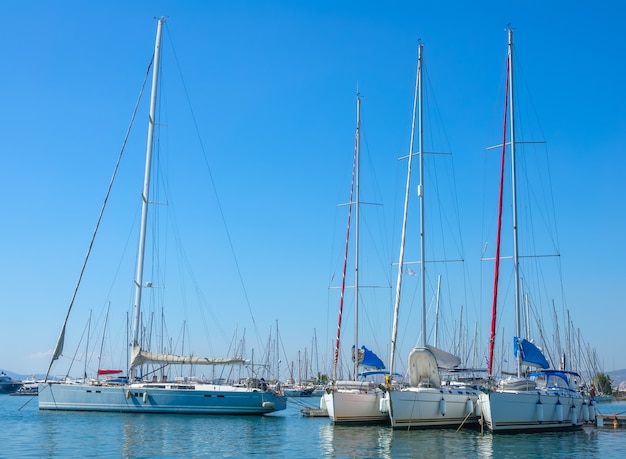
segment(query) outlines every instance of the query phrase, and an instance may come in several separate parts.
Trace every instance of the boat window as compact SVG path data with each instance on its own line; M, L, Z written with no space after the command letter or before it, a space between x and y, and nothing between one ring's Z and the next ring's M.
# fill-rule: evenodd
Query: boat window
M546 376L542 374L535 374L537 375L533 375L529 376L529 379L537 384L537 388L545 388L547 385Z

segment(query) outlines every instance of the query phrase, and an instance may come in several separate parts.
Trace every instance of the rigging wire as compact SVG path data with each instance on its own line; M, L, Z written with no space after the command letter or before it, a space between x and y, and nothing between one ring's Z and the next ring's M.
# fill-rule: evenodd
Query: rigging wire
M154 53L146 69L146 73L132 114L131 119L124 138L113 173L110 180L107 190L88 248L68 309L53 355L44 380L47 381L54 361L58 359L62 353L66 326L77 295L98 232L118 170L135 120L143 93L145 89L154 60Z

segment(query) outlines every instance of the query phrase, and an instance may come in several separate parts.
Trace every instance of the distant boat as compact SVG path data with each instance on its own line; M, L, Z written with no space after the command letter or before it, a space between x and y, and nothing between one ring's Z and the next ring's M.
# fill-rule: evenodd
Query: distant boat
M0 394L13 393L17 391L21 386L21 382L13 379L4 372L0 372Z
M264 380L248 379L236 385L199 379L177 378L173 381L155 377L147 381L138 376L138 369L147 364L155 364L162 368L168 365L240 365L246 362L241 357L223 358L209 358L156 353L143 348L140 339L144 259L149 208L151 204L149 197L154 131L156 123L156 103L159 73L162 28L165 20L161 17L158 21L153 61L152 85L142 200L142 208L135 282L135 297L130 366L128 381L120 378L115 382L100 379L92 384L85 382L56 382L48 379L52 364L62 353L69 310L62 328L45 381L39 385L39 410L102 411L134 413L219 414L260 415L286 409L286 398L267 386ZM115 370L101 370L103 377L120 374Z
M610 402L614 400L614 396L612 395L598 394L592 399L596 402L599 403L603 403Z
M294 381L293 361L291 365L291 373L289 378L280 386L285 396L290 397L321 397L325 391L326 383L321 381L317 378L312 378L308 377L306 368L308 368L309 362L305 349L304 368L305 366L305 379L302 378L302 374L303 370L302 366L302 362L300 358L300 351L298 351L298 364L297 379ZM316 336L314 336L314 344L312 348L316 351Z
M479 406L484 423L492 432L536 432L554 430L570 430L580 428L585 420L589 418L590 407L579 390L578 383L581 378L577 373L570 371L549 370L549 365L542 352L531 342L521 337L520 321L516 319L516 335L513 340L517 366L517 374L501 380L491 385L479 395ZM492 376L496 317L497 293L500 253L500 239L504 166L504 157L506 146L510 145L511 163L513 174L512 194L513 222L513 257L515 289L515 317L520 318L520 276L517 235L517 203L515 181L516 164L515 149L516 144L515 135L513 97L513 31L508 29L507 87L504 135L502 146L502 167L500 183L500 201L495 261L494 287L489 358L489 375ZM538 370L524 376L522 371L522 364L534 367ZM506 119L510 114L510 140L506 139Z
M359 194L360 158L361 98L357 93L357 117L352 175L352 186L350 196L341 292L339 310L337 334L335 342L334 356L333 379L326 387L326 391L320 401L320 410L326 410L332 422L336 424L383 424L388 423L388 417L386 413L380 413L379 404L383 394L377 382L359 378L359 369L364 366L371 369L384 369L384 364L374 353L363 347L359 349L358 343L359 285L359 226L360 198ZM348 246L350 231L351 211L354 204L355 211L354 298L355 321L354 328L354 344L352 348L352 359L353 367L350 380L339 380L337 369L341 342L340 337L348 255Z
M389 374L385 394L380 404L380 410L389 415L392 428L399 429L418 429L423 428L468 426L477 422L475 408L478 396L477 387L461 383L455 384L443 384L439 369L454 370L459 366L461 361L457 356L427 344L426 309L424 227L424 198L423 167L424 155L423 144L422 93L423 83L422 78L423 46L420 42L418 50L418 62L414 103L413 123L408 160L404 209L393 323ZM408 358L409 378L409 386L392 385L401 295L402 278L405 274L404 261L405 243L410 191L412 157L419 154L420 166L420 181L418 194L420 201L420 229L421 256L420 267L421 279L422 343L410 351ZM419 112L419 145L417 154L413 152L416 112Z
M21 385L17 391L10 394L10 395L21 396L38 396L38 389L39 381L34 379L36 378L32 377L21 382Z
M321 397L325 392L324 388L320 386L296 385L282 385L282 391L286 397Z

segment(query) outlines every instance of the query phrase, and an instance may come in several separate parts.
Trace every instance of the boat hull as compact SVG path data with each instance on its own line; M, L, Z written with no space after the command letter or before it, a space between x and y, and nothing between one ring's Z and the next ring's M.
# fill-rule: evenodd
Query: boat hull
M18 382L2 382L4 383L0 383L0 394L13 393L14 393L19 390L22 384Z
M59 383L43 383L39 385L39 410L91 411L137 413L159 413L229 415L261 415L286 409L286 397L271 392L228 386L209 385L137 384L115 386Z
M385 425L389 423L389 418L387 414L380 411L380 401L384 393L379 389L371 389L366 391L337 389L329 390L323 396L321 400L321 407L326 409L329 417L334 424L374 424Z
M521 432L544 431L573 430L580 428L584 422L583 408L584 398L580 394L567 391L549 391L543 390L521 391L490 390L479 395L479 407L483 423L490 430L494 432Z
M389 411L391 426L395 429L413 429L459 427L459 426L470 427L476 426L478 421L476 405L477 407L478 392L473 389L446 389L410 387L402 389L390 390L386 395L382 406Z

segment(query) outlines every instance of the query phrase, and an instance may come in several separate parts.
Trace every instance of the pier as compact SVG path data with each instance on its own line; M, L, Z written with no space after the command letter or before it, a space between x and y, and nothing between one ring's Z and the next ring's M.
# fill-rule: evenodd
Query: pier
M596 427L601 428L626 428L626 415L618 414L597 414L596 417Z

